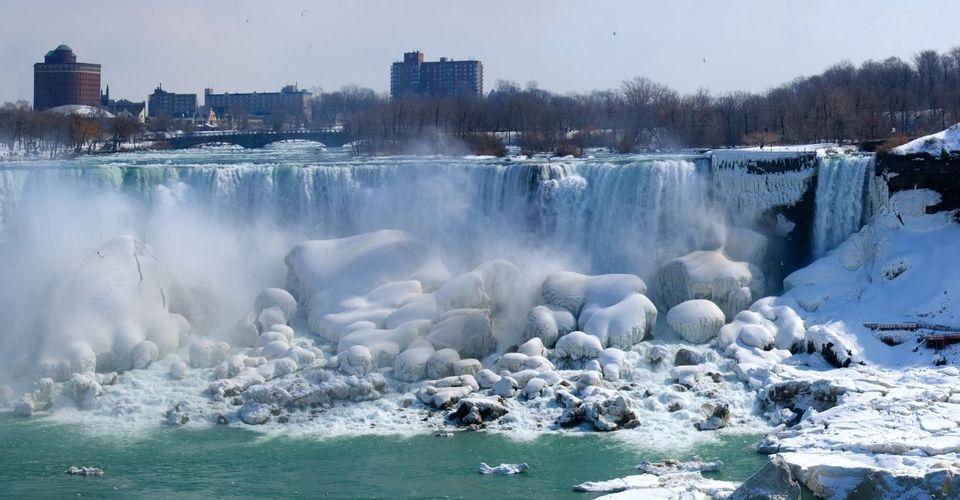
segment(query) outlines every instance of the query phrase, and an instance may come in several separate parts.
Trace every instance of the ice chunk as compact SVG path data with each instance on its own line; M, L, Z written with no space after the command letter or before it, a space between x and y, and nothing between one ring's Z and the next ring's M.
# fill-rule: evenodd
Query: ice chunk
M83 467L72 466L64 472L69 475L90 476L101 476L105 473L101 469L94 467Z
M525 463L519 464L501 464L495 467L491 467L485 463L481 463L478 471L482 474L511 475L526 472L529 470L529 466Z

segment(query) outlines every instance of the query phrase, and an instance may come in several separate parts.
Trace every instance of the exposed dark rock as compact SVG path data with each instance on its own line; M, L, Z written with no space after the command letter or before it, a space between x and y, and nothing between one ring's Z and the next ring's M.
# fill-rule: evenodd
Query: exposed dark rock
M693 366L703 364L703 357L699 354L689 349L681 348L676 353L674 364L677 366Z

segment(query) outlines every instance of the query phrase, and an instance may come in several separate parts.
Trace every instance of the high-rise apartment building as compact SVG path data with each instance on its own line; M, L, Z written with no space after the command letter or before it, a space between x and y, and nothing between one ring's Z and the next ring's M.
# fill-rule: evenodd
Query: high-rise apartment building
M476 60L455 61L444 57L437 61L425 62L423 53L416 51L404 53L403 61L393 63L391 67L391 95L395 97L410 95L450 96L457 95L483 96L483 64Z

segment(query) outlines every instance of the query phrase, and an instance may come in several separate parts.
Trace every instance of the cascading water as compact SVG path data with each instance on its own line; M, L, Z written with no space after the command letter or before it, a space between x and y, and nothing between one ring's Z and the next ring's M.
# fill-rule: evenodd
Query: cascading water
M749 227L774 208L799 201L817 173L816 218L811 236L815 256L821 256L859 228L864 209L862 190L872 159L866 156L823 157L811 166L762 174L755 168L757 161L783 161L784 154L713 153L713 158L703 156L605 157L562 161L536 160L505 162L500 160L402 157L362 159L282 147L272 152L240 155L219 151L114 156L106 160L96 158L65 164L0 170L0 241L15 236L24 211L45 210L36 204L36 194L50 186L83 185L90 200L107 192L120 195L136 208L130 216L128 232L139 235L138 225L159 207L171 204L204 212L229 225L242 227L256 221L283 228L295 238L339 237L384 228L400 229L453 250L463 267L473 266L478 259L496 256L506 247L553 248L568 256L580 270L595 272L632 272L648 277L663 260L716 244L718 229L730 224Z
M866 216L867 181L874 168L875 160L872 155L838 155L819 158L817 170L817 185L815 203L815 216L812 238L812 252L814 258L819 258L848 238L851 234L859 230Z
M576 160L560 163L539 160L506 163L488 160L409 158L381 159L365 162L335 160L314 164L294 160L282 165L234 164L201 164L141 166L92 164L72 169L17 169L0 172L1 220L17 221L17 212L42 210L33 201L40 190L65 183L83 185L91 198L107 193L122 195L136 208L129 232L139 234L138 221L148 220L157 207L172 204L211 214L226 225L242 227L257 220L283 228L303 238L338 237L385 228L400 229L454 251L466 267L475 265L477 258L496 256L505 246L539 248L551 245L575 257L583 271L651 273L659 261L696 249L706 226L720 222L712 214L708 185L709 174L705 158L632 158L608 160ZM8 237L23 229L7 224L1 232Z

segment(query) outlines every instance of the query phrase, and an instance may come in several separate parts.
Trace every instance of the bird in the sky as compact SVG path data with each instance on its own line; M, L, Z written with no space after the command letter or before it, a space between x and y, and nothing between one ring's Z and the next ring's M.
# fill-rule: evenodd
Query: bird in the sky
M616 37L617 33L615 31L612 33L614 37L615 35Z
M706 61L705 56L703 59L702 57L702 62L705 63L706 63Z

